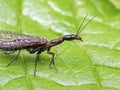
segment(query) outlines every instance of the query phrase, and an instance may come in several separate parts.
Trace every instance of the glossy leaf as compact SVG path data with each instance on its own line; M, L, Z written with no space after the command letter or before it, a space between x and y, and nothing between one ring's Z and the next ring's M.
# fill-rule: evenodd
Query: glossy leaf
M120 90L120 17L120 7L119 9L120 1L118 0L0 0L0 30L10 31L14 31L16 32L29 34L46 38L49 41L63 36L69 34L76 34L78 27L86 14L88 12L87 18L84 24L89 21L92 17L96 16L93 21L89 23L81 33L80 36L83 38L84 42L77 41L65 42L55 47L53 47L51 51L56 53L55 62L58 71L49 68L49 64L51 57L45 52L40 55L40 59L41 59L43 63L38 62L37 71L37 75L35 78L33 75L34 69L34 65L36 54L30 54L24 50L23 51L17 61L12 64L11 66L7 67L6 66L17 54L17 52L9 55L4 55L1 51L0 56L0 90L19 90L17 89L25 90L57 90L55 89L62 90Z

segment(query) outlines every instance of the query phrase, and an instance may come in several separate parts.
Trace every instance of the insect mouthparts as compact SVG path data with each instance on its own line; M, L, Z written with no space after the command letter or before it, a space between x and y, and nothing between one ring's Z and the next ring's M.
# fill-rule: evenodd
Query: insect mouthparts
M82 38L78 39L82 42L83 42L83 39Z

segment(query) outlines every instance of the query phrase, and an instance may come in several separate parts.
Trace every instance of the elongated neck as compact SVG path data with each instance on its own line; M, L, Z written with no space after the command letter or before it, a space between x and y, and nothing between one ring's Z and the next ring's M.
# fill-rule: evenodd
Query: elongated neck
M64 40L62 36L61 38L50 40L52 41L48 42L47 46L50 47L55 46L63 42Z
M70 35L66 35L60 38L52 40L46 44L48 45L46 46L50 47L60 44L61 43L65 41L63 40L69 41L76 40L83 41L81 37L79 35L75 35L74 34Z

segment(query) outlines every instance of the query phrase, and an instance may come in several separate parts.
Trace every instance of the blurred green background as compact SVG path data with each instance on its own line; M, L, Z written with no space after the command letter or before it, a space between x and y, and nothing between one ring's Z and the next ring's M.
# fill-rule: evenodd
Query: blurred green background
M51 52L52 51L56 53L55 62L58 72L48 67L51 56L46 54L46 52L41 54L40 58L45 63L38 63L37 70L37 75L35 78L33 75L34 67L34 63L36 54L30 54L25 51L23 51L17 61L12 64L11 66L7 67L6 66L10 60L11 60L18 54L16 53L8 55L4 55L1 51L0 56L0 90L57 90L55 89L62 90L120 90L120 0L0 0L0 30L20 32L18 33L24 33L36 36L44 37L49 41L63 36L67 34L75 34L79 25L88 11L88 16L86 22L92 18L92 17L96 16L94 20L90 23L88 25L80 34L84 41L85 42L73 41L69 42L65 42L57 46L52 48Z

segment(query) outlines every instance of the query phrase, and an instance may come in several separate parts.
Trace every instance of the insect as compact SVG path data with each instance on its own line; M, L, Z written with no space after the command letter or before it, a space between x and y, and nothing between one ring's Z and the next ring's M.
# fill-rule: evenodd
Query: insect
M52 64L53 65L55 69L54 56L55 58L55 53L50 51L52 47L57 45L65 41L69 41L76 40L83 41L79 34L80 34L82 30L86 27L87 24L93 20L93 18L91 19L83 26L84 22L87 17L87 13L86 15L83 19L83 20L78 29L76 34L66 35L62 37L49 41L44 38L36 36L27 35L25 34L21 34L13 32L1 32L0 35L0 49L4 51L6 54L10 54L13 53L18 50L18 54L17 55L13 60L9 62L7 66L8 66L14 62L18 57L21 51L22 50L26 50L31 54L37 53L36 54L35 64L34 71L34 76L36 76L36 71L37 63L40 59L40 57L39 57L42 52L47 51L47 53L51 55L52 56L51 60L49 64L49 66L50 68ZM6 39L13 39L9 41L7 41L3 40Z

